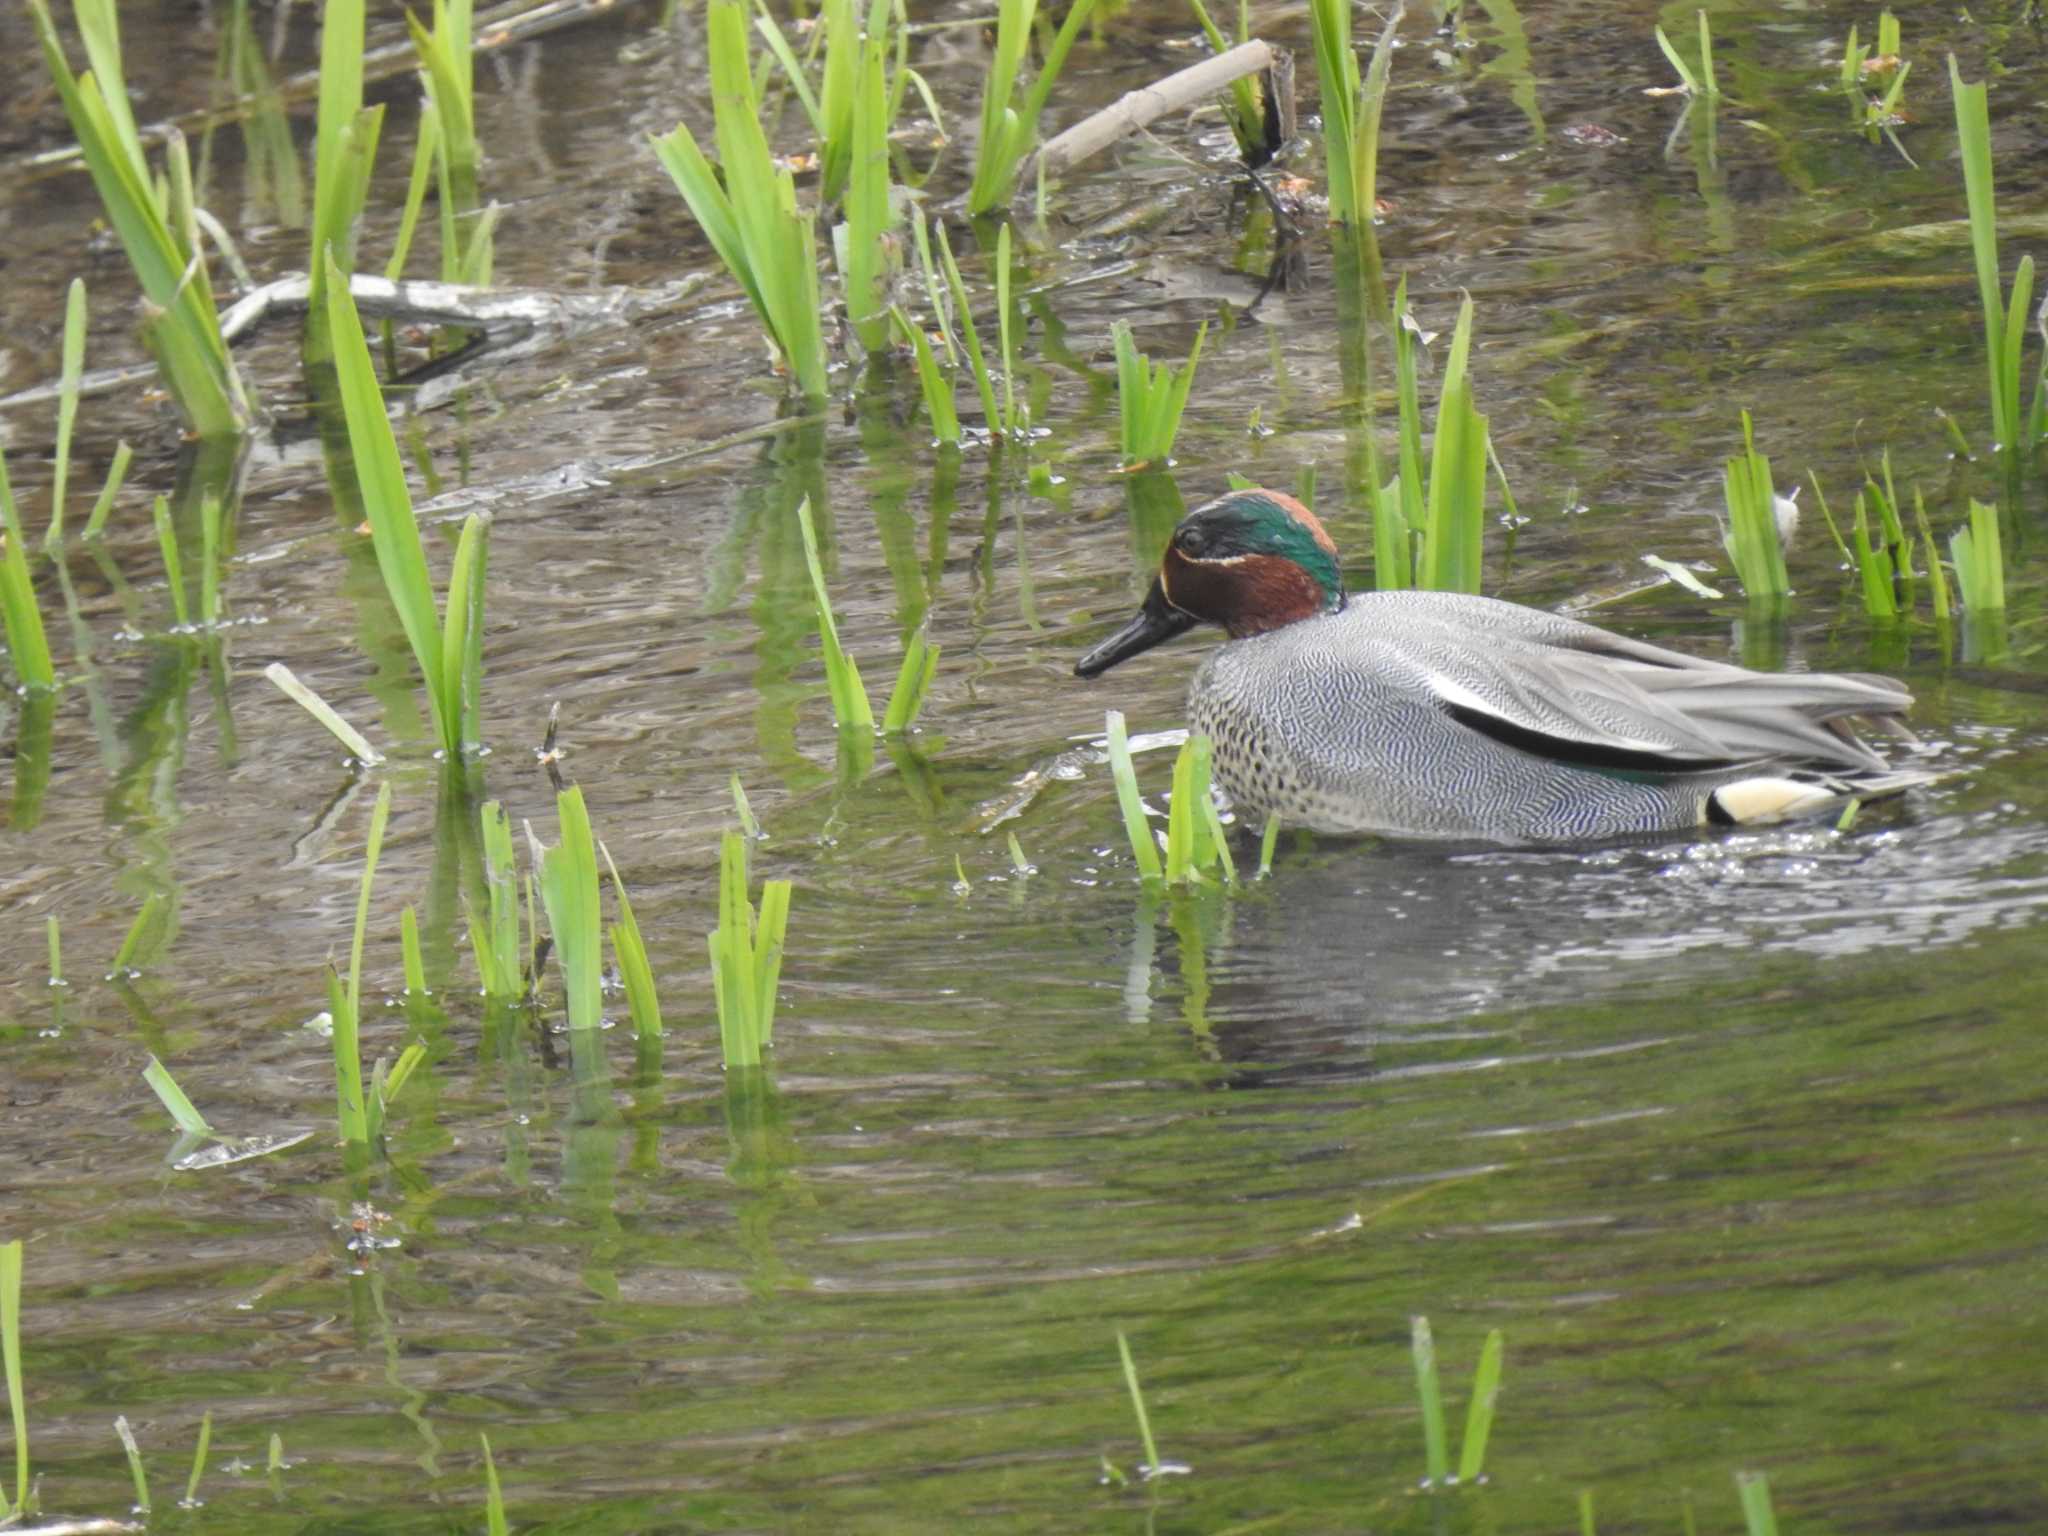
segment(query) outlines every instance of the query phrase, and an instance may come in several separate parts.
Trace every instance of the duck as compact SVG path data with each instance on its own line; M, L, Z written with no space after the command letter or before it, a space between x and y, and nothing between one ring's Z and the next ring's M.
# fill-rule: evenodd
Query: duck
M1911 741L1902 720L1914 701L1904 685L1877 674L1764 673L1634 640L1557 614L1482 595L1405 589L1346 594L1336 544L1309 508L1277 490L1244 488L1205 503L1177 525L1137 616L1078 659L1075 674L1088 680L1206 622L1229 636L1193 674L1187 725L1212 741L1213 773L1243 825L1259 830L1272 818L1313 832L1527 844L1577 843L1805 818L1845 804L1902 793L1939 775L1894 767L1855 732L1856 720Z

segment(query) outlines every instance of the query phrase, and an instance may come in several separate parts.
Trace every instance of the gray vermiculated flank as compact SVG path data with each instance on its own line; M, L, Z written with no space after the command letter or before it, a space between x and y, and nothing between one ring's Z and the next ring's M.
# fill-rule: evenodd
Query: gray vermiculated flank
M1895 716L1910 704L1910 694L1887 678L1848 674L1762 674L1637 642L1562 617L1487 598L1425 591L1356 595L1343 610L1225 645L1203 662L1190 689L1190 726L1214 740L1216 777L1252 825L1275 813L1286 823L1325 832L1380 832L1522 841L1567 841L1697 826L1714 788L1761 775L1815 779L1854 791L1858 777L1880 775L1887 765L1840 723L1850 716ZM1547 742L1561 753L1627 752L1645 769L1626 777L1542 756ZM1499 724L1533 750L1507 744L1453 717L1451 705Z

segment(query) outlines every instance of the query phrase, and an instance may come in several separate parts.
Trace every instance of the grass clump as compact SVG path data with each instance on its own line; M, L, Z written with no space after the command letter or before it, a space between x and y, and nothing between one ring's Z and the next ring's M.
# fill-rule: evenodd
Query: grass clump
M1870 142L1876 143L1882 134L1909 164L1914 163L1895 134L1896 125L1903 121L1902 99L1911 64L1902 58L1902 37L1898 19L1888 8L1880 14L1874 45L1860 42L1857 28L1852 24L1844 49L1839 82L1851 102L1852 119ZM1871 86L1879 87L1880 94L1872 94Z
M1212 746L1206 736L1190 736L1183 744L1175 760L1164 857L1145 812L1130 751L1126 724L1121 712L1108 711L1105 720L1105 745L1127 838L1143 883L1182 886L1204 883L1218 874L1225 884L1236 884L1235 863L1211 793Z
M974 174L967 201L969 216L978 216L1008 203L1014 191L1019 167L1036 140L1040 115L1075 40L1090 17L1095 0L1076 0L1046 48L1038 73L1028 88L1022 87L1021 74L1034 31L1038 0L999 0L994 53L984 82Z
M1343 0L1310 0L1309 13L1321 92L1331 220L1355 230L1369 229L1375 216L1377 159L1382 111L1400 11L1397 7L1375 44L1365 76L1361 77L1351 31L1352 7Z
M760 1066L764 1050L770 1048L792 885L787 879L764 881L758 912L750 899L747 841L739 832L728 831L721 839L719 925L707 938L724 1063L727 1068Z
M1724 478L1724 496L1729 518L1722 539L1751 603L1779 603L1790 591L1776 512L1776 495L1767 459L1755 451L1752 421L1747 411L1741 413L1744 452L1727 462Z
M1968 509L1969 524L1951 535L1950 548L1962 604L1967 613L1986 614L2002 611L2006 606L2002 541L1997 509L1972 499Z
M171 134L162 178L152 172L142 150L125 83L115 0L74 0L74 15L91 68L74 76L45 0L31 0L30 9L43 55L103 207L148 301L141 333L168 390L194 434L204 439L244 432L254 417L224 340L198 234L189 161L181 135Z
M335 350L334 360L347 427L380 572L424 679L441 750L453 762L476 744L479 725L486 554L486 521L474 512L464 519L443 605L437 605L402 463L349 287L331 256L325 261L329 280L326 301Z
M519 884L510 820L501 803L493 799L479 809L479 831L483 863L481 900L473 898L467 914L471 944L485 996L501 1001L517 1000L527 992L520 939Z
M1137 349L1130 324L1120 319L1111 326L1111 338L1116 357L1123 465L1127 468L1165 464L1169 459L1206 336L1207 322L1201 324L1186 363L1177 369L1165 360L1155 364Z
M709 0L708 37L716 148L723 175L715 169L685 124L654 141L654 149L722 263L740 285L801 395L820 399L826 394L826 355L820 322L814 215L798 212L791 170L773 159L761 123L762 110L749 52L746 7L738 0Z
M1241 155L1248 165L1256 166L1271 158L1266 139L1264 112L1257 89L1249 78L1239 78L1230 85L1231 102L1225 113ZM1213 19L1202 0L1188 0L1197 22L1214 53L1221 55L1250 41L1249 0L1238 0L1234 38L1227 38Z

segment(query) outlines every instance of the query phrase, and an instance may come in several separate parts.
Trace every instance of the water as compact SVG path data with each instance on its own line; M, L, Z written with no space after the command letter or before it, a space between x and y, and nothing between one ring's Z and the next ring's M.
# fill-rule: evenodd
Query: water
M136 389L86 402L76 478L93 486L118 436L140 450L104 559L69 562L82 630L51 624L68 688L44 721L17 706L0 877L0 1210L26 1240L28 1413L46 1509L118 1514L132 1498L111 1419L135 1423L164 1521L217 1531L475 1529L487 1432L519 1527L603 1530L1562 1529L1592 1487L1604 1530L1675 1529L1688 1490L1706 1531L1738 1528L1733 1473L1766 1470L1788 1530L2041 1529L2039 975L2048 874L2039 562L2017 548L2005 636L1874 631L1810 525L1783 630L1647 581L1641 552L1724 566L1710 509L1745 405L1783 482L1814 468L1839 516L1884 445L1945 533L1974 472L1948 465L1936 404L1984 441L1978 323L1940 59L1991 74L2009 267L2045 206L2025 113L2040 67L2018 13L1907 20L1911 165L1847 131L1845 102L1818 91L1853 9L1717 11L1717 59L1739 106L1678 135L1645 18L1590 3L1525 18L1498 6L1447 38L1412 17L1388 111L1385 247L1428 329L1448 331L1461 287L1478 301L1475 383L1528 524L1488 553L1488 589L1541 605L1608 595L1600 621L1713 656L1904 675L1944 784L1856 824L1558 852L1283 842L1273 879L1233 897L1143 899L1089 738L1113 706L1144 731L1177 725L1195 637L1082 686L1071 661L1139 596L1147 539L1238 470L1290 485L1304 466L1361 583L1370 528L1344 497L1350 454L1328 257L1247 313L1266 259L1246 204L1213 174L1214 127L1174 124L1070 182L1030 266L1026 375L1046 478L926 451L907 378L819 421L647 469L633 463L776 421L753 324L723 288L495 372L418 424L439 476L493 513L482 791L553 840L552 789L531 754L558 699L565 753L648 932L671 1031L659 1059L481 1008L462 930L457 822L367 545L335 511L315 440L288 422L299 385L288 326L255 341L243 367L288 426L248 467L218 637L176 636L144 499L174 485L176 436ZM504 282L652 289L709 259L643 141L698 95L702 60L629 5L478 68ZM371 1177L347 1178L336 1146L322 965L345 953L374 786L260 672L283 659L394 755L395 807L373 908L366 1053L429 1044ZM771 1083L720 1073L703 950L734 770L767 826L756 869L797 883ZM0 390L53 374L62 284L81 270L93 287L93 366L135 355L119 258L87 250L84 178L0 173L9 260ZM905 633L926 622L945 653L921 733L860 783L840 776L790 507L813 496L845 643L885 689ZM1432 1318L1456 1427L1484 1333L1504 1330L1508 1364L1484 1491L1428 1501L1406 1339L1412 1313ZM1213 321L1172 480L1117 478L1109 320L1170 357ZM1176 9L1123 13L1054 99L1075 115L1188 58ZM319 1133L281 1154L190 1173L166 1167L170 1125L138 1074L152 1052L228 1134ZM129 22L143 120L201 101L214 36L154 12ZM211 142L214 196L261 272L301 261L225 128ZM368 250L387 250L412 135L411 87L394 79ZM972 30L933 33L916 57L961 122L980 79ZM42 518L50 407L0 417L31 528ZM1141 1455L1116 1358L1128 1332L1163 1455L1193 1474L1126 1488ZM149 893L165 923L136 980L99 980ZM400 998L402 904L420 907L433 998ZM215 1436L202 1513L170 1515L203 1411ZM10 158L66 137L46 101L0 125ZM47 988L41 925L56 914L71 986ZM1311 72L1299 15L1254 17ZM286 72L311 62L309 26L283 28Z

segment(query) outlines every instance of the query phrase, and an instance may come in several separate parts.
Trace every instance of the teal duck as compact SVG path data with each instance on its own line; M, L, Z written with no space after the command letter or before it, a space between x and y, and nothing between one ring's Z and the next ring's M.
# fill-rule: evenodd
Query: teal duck
M1345 595L1335 545L1309 509L1279 492L1245 489L1205 504L1178 525L1138 616L1079 660L1075 673L1087 679L1203 622L1219 624L1230 637L1194 674L1188 726L1213 740L1215 778L1251 827L1272 818L1320 832L1556 843L1784 819L1817 812L1847 797L1878 798L1933 780L1933 774L1891 768L1849 725L1860 718L1901 735L1911 695L1895 680L1866 674L1765 674L1636 641L1561 616L1479 596L1417 590Z

